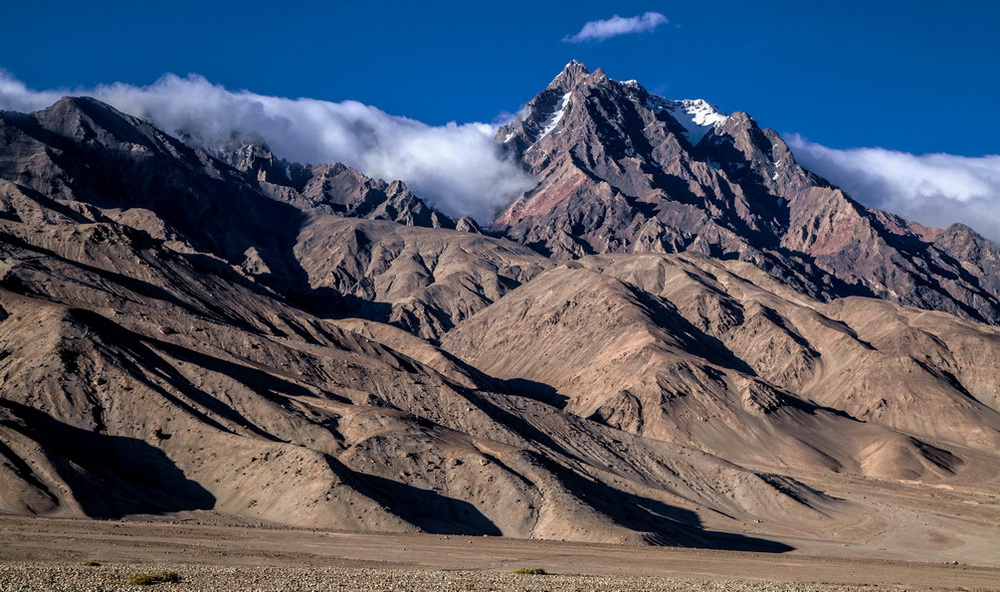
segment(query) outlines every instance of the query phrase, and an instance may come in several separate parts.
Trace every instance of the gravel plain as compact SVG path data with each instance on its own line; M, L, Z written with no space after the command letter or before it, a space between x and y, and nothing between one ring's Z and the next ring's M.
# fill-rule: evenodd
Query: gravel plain
M22 562L13 564L0 564L0 592L134 592L145 589L166 592L328 592L428 592L432 591L505 592L509 591L538 592L551 591L590 592L700 591L795 592L872 592L884 590L900 591L898 586L888 587L826 584L814 585L727 579L723 580L652 577L630 577L599 575L527 575L487 571L420 570L222 566L182 564L102 564L96 567L77 564L43 564ZM181 577L180 583L164 583L147 586L130 585L128 581L134 574L159 573L164 571L177 572Z
M153 521L97 521L0 515L0 592L115 592L119 591L304 592L337 591L421 592L430 591L482 592L491 591L557 592L722 591L769 592L773 591L862 592L913 590L1000 591L1000 566L995 562L975 565L949 561L912 561L873 557L869 550L814 546L788 553L770 554L718 550L631 546L462 536L356 533L243 525ZM129 584L133 575L177 572L181 582L139 586ZM518 568L543 568L546 575L512 574Z

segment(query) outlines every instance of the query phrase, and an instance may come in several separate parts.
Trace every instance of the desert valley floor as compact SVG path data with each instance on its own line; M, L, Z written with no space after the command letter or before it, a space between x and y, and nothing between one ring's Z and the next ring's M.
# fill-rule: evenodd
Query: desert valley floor
M125 590L129 574L176 570L185 580L166 586L172 590L733 590L850 590L909 589L989 590L1000 588L1000 566L901 560L908 552L894 549L875 554L819 541L804 541L798 550L782 554L523 540L494 537L357 533L185 522L99 521L6 516L0 519L0 590ZM528 576L509 573L522 567L542 567L550 576ZM98 561L100 566L83 566L84 561Z
M875 553L820 541L791 541L801 547L781 554L510 539L497 537L357 533L208 523L195 520L179 522L104 521L0 516L0 591L32 591L137 589L126 583L131 574L176 570L183 581L161 587L171 590L570 590L582 592L595 590L991 590L1000 589L1000 558L984 553L977 562L905 561L911 554L905 549L887 549ZM514 569L542 567L549 575L517 575Z

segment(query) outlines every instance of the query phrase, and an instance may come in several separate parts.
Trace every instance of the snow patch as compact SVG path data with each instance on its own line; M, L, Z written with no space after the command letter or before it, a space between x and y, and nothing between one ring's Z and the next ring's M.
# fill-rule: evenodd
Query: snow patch
M566 92L561 98L556 105L556 109L542 124L542 132L535 141L537 142L553 131L565 114L565 108L572 92Z
M685 135L692 145L696 144L712 129L728 119L728 115L721 110L702 99L670 100L652 94L646 106L657 111L664 110L670 113L686 130Z

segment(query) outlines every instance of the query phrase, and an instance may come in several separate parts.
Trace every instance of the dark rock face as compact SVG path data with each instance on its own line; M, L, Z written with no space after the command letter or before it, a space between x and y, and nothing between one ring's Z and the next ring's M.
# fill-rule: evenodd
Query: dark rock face
M388 182L370 178L343 164L321 165L300 164L276 158L265 145L259 142L249 142L229 151L223 151L219 157L259 182L261 189L271 197L293 203L303 210L317 210L347 217L391 221L410 226L454 229L457 222L429 206L399 181Z
M574 61L541 93L528 103L524 116L500 129L497 136L540 181L498 216L492 230L561 260L599 253L689 252L748 261L802 292L824 299L848 295L868 295L995 324L1000 322L1000 279L995 272L1000 249L970 230L935 230L860 205L831 184L799 166L787 145L773 130L763 129L745 112L726 116L702 101L668 101L650 94L635 82L619 83Z

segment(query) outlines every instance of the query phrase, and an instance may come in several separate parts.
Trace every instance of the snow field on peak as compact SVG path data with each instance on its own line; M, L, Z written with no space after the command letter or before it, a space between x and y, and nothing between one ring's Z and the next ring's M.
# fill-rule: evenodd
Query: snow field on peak
M541 124L542 129L538 136L534 138L533 142L526 152L530 152L535 145L543 138L553 131L565 114L565 109L571 95L572 91L565 93L556 104L553 112L549 114ZM512 132L507 135L503 142L507 142L514 137L514 133Z
M536 142L540 140L552 131L553 131L565 114L565 107L572 93L573 92L566 92L560 99L556 105L556 109L543 123L543 130L536 140Z
M686 136L692 145L696 145L707 133L710 129L728 119L728 115L724 112L702 99L669 100L655 95L651 95L646 107L656 110L662 109L668 111L686 130Z

